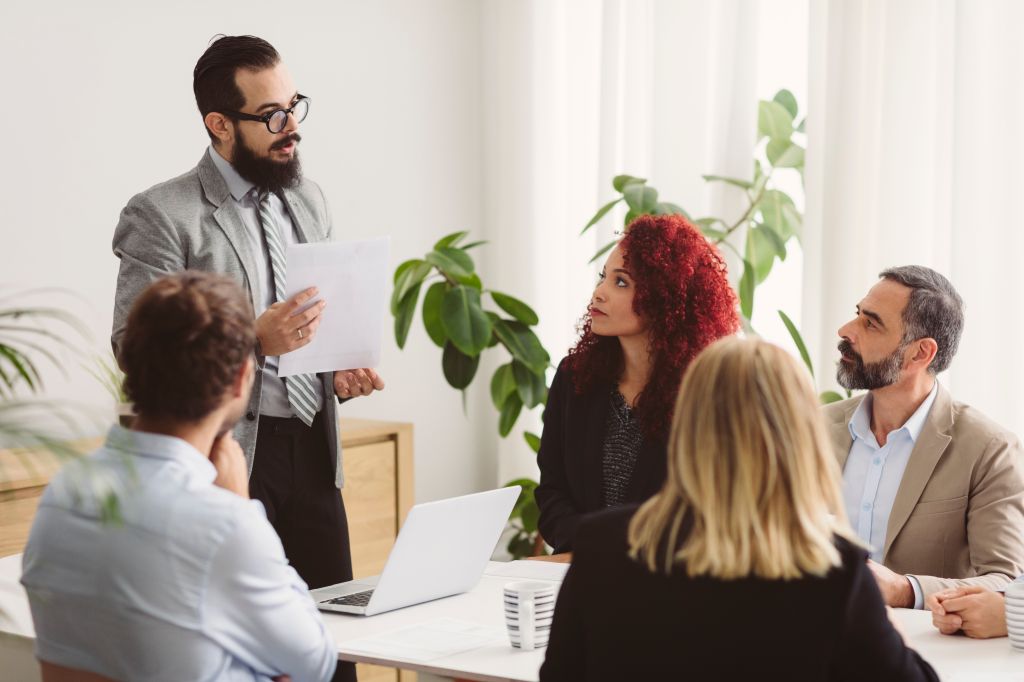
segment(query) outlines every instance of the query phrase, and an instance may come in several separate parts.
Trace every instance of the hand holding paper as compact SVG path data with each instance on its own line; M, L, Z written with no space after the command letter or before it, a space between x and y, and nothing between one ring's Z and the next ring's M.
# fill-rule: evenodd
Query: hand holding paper
M321 312L317 332L309 343L280 356L279 375L283 377L299 374L376 367L380 360L389 246L388 237L368 241L303 244L291 244L287 254L287 294L289 298L313 286L319 291L307 304L325 299L331 303ZM354 381L362 388L358 374L348 372L335 374L335 390L339 389L338 374L342 374L351 395L364 395L355 391Z

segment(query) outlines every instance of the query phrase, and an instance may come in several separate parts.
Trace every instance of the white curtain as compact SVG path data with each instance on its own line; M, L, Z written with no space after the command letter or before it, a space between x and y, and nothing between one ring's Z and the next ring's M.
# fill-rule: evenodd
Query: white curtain
M587 305L597 269L585 265L598 246L612 239L614 229L621 226L622 212L611 216L594 232L580 239L579 231L598 207L613 197L611 178L620 172L646 177L665 197L698 214L736 215L742 196L704 184L702 173L749 176L756 125L757 3L752 0L729 0L720 2L653 0L538 0L491 2L482 7L483 74L484 224L489 246L483 257L485 285L521 298L535 307L541 320L539 334L556 365L575 339L575 325ZM540 433L539 413L524 419L498 449L498 484L518 475L536 476L535 463L520 434L522 426ZM481 367L481 378L489 378L495 364Z
M855 305L886 266L915 263L930 266L947 275L967 302L966 328L959 353L943 380L957 399L969 402L1017 433L1024 433L1024 400L1019 387L1024 379L1024 358L1017 347L1024 332L1024 318L1019 314L1022 286L1018 277L1022 247L1020 199L1024 182L1024 55L1019 32L1024 23L1024 4L1013 0L812 0L811 15L804 307L804 324L824 385L833 381L838 326L852 316Z

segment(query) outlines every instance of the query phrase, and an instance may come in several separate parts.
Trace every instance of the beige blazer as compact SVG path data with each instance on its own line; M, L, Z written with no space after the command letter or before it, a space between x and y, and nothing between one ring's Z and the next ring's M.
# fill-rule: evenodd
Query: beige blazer
M917 578L925 595L959 585L978 585L997 590L1024 572L1024 451L1018 438L970 406L953 401L948 391L940 385L931 411L911 453L889 517L882 561L891 570ZM844 468L853 441L847 424L864 396L825 406L824 412L840 468Z

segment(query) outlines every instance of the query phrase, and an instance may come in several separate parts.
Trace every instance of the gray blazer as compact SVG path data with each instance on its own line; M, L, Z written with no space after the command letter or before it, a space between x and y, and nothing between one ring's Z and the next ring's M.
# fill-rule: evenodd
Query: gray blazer
M257 276L256 259L264 256L253 252L245 235L245 228L230 196L227 184L209 156L209 149L195 168L178 177L157 185L133 197L122 211L113 239L113 252L120 260L116 290L111 343L116 357L129 311L137 295L157 278L187 269L215 272L232 277L248 291L254 308L259 309L253 282ZM332 223L326 200L319 186L304 178L296 188L284 191L283 196L301 242L329 241L332 237ZM344 483L337 411L332 372L319 374L325 398L323 407L328 440L336 468L336 484L340 489ZM234 434L245 453L251 475L254 456L262 385L261 374L257 373L246 415L238 423Z

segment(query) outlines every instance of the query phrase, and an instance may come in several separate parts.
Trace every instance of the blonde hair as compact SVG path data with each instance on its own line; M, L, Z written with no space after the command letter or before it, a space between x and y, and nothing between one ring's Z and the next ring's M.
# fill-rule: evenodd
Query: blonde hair
M846 520L839 483L839 472L807 372L784 350L761 340L730 337L713 343L691 363L678 394L670 437L667 480L660 492L641 506L629 525L630 555L653 571L670 573L675 563L685 562L687 575L731 579L753 576L768 579L795 579L807 574L821 576L842 562L832 536L838 535L860 544ZM692 530L680 541L680 531L687 516L692 520Z

